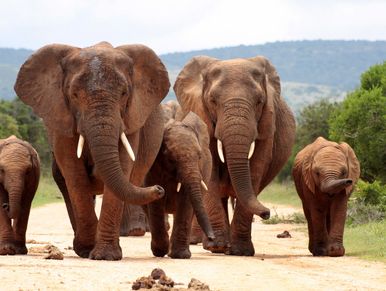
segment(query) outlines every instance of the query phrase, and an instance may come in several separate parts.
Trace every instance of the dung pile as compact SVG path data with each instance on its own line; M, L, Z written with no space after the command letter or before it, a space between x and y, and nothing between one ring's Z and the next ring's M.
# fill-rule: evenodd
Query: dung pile
M132 290L145 290L170 291L183 291L187 290L194 291L194 290L199 291L210 291L208 284L203 283L196 279L192 278L188 285L188 288L184 288L174 287L176 284L170 277L166 276L165 272L159 268L155 268L151 273L151 275L138 278L132 285ZM182 285L181 283L177 285Z

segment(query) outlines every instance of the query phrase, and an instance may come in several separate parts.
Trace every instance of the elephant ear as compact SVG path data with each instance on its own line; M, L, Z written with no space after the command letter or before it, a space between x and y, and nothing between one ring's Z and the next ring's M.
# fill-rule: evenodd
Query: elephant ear
M329 145L329 141L328 141L322 137L318 137L313 143L308 145L298 154L296 160L295 165L296 167L296 163L301 163L302 172L302 176L305 183L312 193L315 193L315 182L313 176L312 167L314 158L318 151L323 148ZM298 158L299 155L299 160Z
M186 125L193 130L197 137L201 150L201 163L200 167L202 172L205 183L208 183L210 176L212 168L212 161L211 154L209 148L209 136L207 126L198 115L193 112L189 112L186 116L181 122Z
M143 45L126 45L115 48L123 52L131 58L133 62L133 71L132 84L133 88L131 101L128 103L128 107L124 119L125 125L127 129L127 134L131 134L136 132L141 128L142 128L152 111L157 108L157 107L167 94L170 88L170 84L167 71L164 65L154 51Z
M205 56L198 56L191 59L184 67L177 77L176 81L174 85L174 90L178 100L181 105L184 115L188 114L191 111L195 113L200 116L203 121L210 127L211 121L209 115L207 111L203 102L203 96L204 78L206 69L213 63L218 61L218 59L213 58ZM213 128L208 128L209 131L213 131Z
M18 74L14 89L18 97L25 103L31 106L36 114L43 119L46 127L67 136L73 136L74 126L74 119L68 107L62 90L63 80L63 70L61 64L62 59L71 53L80 49L71 46L56 44L52 44L43 47L29 57L29 58L22 66Z
M345 155L346 155L347 159L348 173L348 177L353 180L353 184L349 187L346 188L346 193L347 195L351 194L352 191L354 186L358 180L360 176L360 164L352 148L347 143L343 142L339 144L339 145Z
M256 63L262 68L265 75L262 81L262 85L265 91L267 99L262 111L262 115L259 122L258 129L258 139L262 140L267 139L273 136L276 128L275 119L275 108L281 97L281 90L280 79L274 67L269 60L261 56L248 59Z

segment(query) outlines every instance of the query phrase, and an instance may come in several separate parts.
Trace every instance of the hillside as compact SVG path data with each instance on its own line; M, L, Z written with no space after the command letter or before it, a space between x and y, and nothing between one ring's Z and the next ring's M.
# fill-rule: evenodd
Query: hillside
M331 41L317 40L315 41L299 41L277 42L260 45L228 47L194 51L165 54L160 56L168 69L172 83L185 63L194 56L201 55L206 55L221 59L225 59L241 57L252 57L258 55L263 55L270 59L277 69L281 78L283 86L283 94L293 109L297 111L303 106L321 98L342 99L346 91L353 90L359 83L360 74L373 64L379 63L386 59L386 41ZM13 84L19 67L33 51L22 49L0 49L0 98L9 99L14 98ZM172 90L166 99L175 98Z

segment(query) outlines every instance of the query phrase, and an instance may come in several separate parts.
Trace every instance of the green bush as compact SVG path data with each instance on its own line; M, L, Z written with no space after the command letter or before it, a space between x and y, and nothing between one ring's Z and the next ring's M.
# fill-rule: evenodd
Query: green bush
M382 185L379 181L374 181L373 183L369 183L361 180L357 184L356 189L349 201L347 219L347 225L356 225L363 224L375 221L379 221L386 218L386 187Z

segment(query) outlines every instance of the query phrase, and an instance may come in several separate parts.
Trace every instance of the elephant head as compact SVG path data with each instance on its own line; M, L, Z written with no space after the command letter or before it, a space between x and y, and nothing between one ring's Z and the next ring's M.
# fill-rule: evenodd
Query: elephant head
M192 59L180 73L174 86L177 97L183 109L195 112L204 120L208 127L209 135L214 138L211 141L213 155L213 145L217 143L218 158L227 165L233 187L241 204L251 212L265 218L269 218L269 210L257 200L252 185L250 173L249 160L253 156L256 142L273 143L275 128L275 105L280 98L281 91L279 77L270 62L262 56L248 59L236 59L223 61L201 55Z
M212 160L209 148L209 138L206 125L195 113L191 112L181 121L171 120L165 125L164 137L162 148L163 154L167 159L166 163L173 166L176 170L176 178L178 182L177 187L177 193L183 187L189 192L192 205L199 224L209 239L214 239L214 234L206 212L203 206L202 197L202 189L208 190L206 185L209 181L212 167Z
M316 193L318 191L332 195L343 191L349 196L353 190L353 186L359 178L360 172L360 166L355 154L351 147L346 143L336 144L338 143L328 141L322 137L318 137L314 142L303 149L300 153L295 162L295 167L302 167L301 170L302 176L308 188L312 193Z
M99 175L107 187L119 198L128 202L140 204L147 203L161 197L163 190L159 187L152 187L152 191L132 185L124 175L120 163L118 151L120 140L128 151L132 160L136 159L135 155L125 135L130 135L139 131L150 115L166 95L170 86L166 69L154 52L150 49L142 45L126 45L113 48L109 43L103 42L94 46L81 49L76 47L58 44L48 45L40 49L29 58L21 68L14 88L17 94L24 102L32 107L37 115L42 118L51 136L79 138L79 144L77 154L81 156L84 143L87 143Z
M23 192L28 191L27 186L28 188L30 182L35 181L39 179L38 174L40 170L40 164L37 152L26 142L19 139L14 136L11 136L6 139L0 141L0 200L2 208L7 211L7 213L10 219L15 219L19 216L21 209Z

